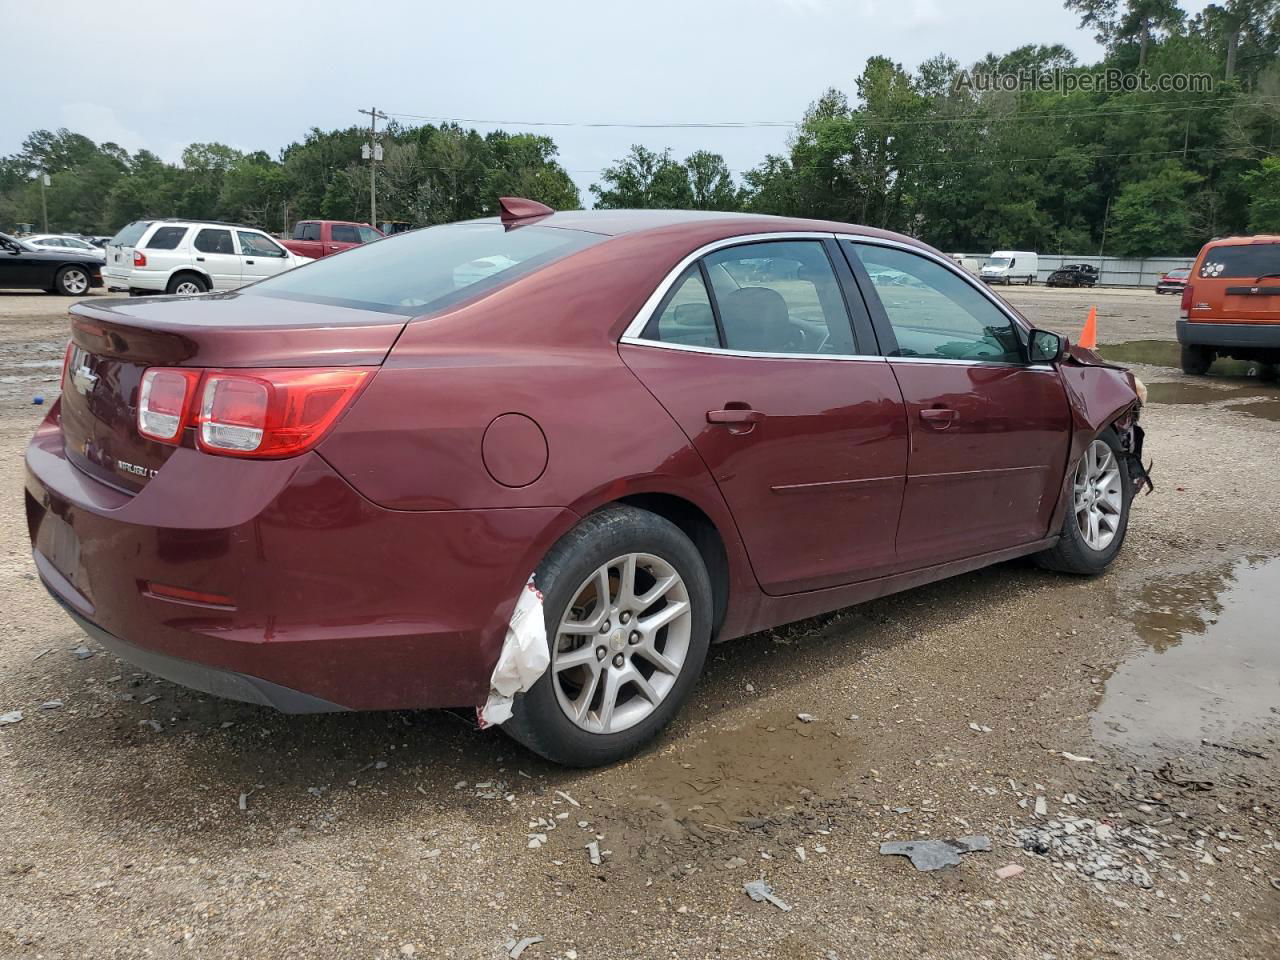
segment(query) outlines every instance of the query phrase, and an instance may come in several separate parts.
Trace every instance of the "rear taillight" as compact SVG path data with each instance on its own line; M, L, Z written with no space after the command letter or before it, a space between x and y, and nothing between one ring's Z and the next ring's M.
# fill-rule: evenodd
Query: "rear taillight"
M60 381L60 393L65 391L67 382L67 378L69 369L75 349L74 341L69 341L66 348Z
M202 371L177 368L152 368L145 372L141 381L137 417L138 430L142 435L152 439L175 444L179 443Z
M1182 294L1180 306L1181 315L1183 319L1188 319L1192 303L1193 293L1193 285L1188 281L1185 285Z
M375 368L363 367L226 370L195 370L187 368L154 368L144 373L138 407L138 429L145 437L178 444L185 426L195 426L197 447L208 453L255 458L279 458L298 455L315 445L349 405Z
M136 267L147 267L147 261L146 257L142 252L135 250L133 257L133 265Z

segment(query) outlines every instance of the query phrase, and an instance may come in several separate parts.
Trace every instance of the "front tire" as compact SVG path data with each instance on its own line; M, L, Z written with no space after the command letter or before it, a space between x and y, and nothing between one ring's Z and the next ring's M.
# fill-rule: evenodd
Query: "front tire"
M1133 490L1128 464L1118 436L1112 428L1107 428L1087 446L1075 468L1070 501L1059 541L1054 547L1035 555L1035 560L1047 569L1080 575L1095 575L1104 572L1119 553L1125 538Z
M1180 350L1181 367L1184 373L1190 375L1206 375L1215 358L1215 352L1212 348L1200 345L1190 344L1182 344Z
M66 296L81 296L88 293L90 286L90 280L87 270L78 266L63 266L55 276L54 289L57 293Z
M577 768L613 763L634 754L675 716L702 670L710 638L713 604L710 580L698 549L680 529L659 515L618 504L590 515L556 544L537 569L534 582L542 592L551 665L531 689L515 698L513 714L501 728L527 748L554 762Z

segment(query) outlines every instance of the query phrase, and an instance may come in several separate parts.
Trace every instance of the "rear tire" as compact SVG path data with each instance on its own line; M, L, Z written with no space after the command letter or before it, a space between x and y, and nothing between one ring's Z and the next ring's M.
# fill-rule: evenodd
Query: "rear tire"
M714 603L709 577L698 549L680 529L659 515L618 504L589 515L554 546L537 569L534 582L542 592L551 665L530 690L516 697L511 717L501 729L530 750L554 762L573 767L589 767L612 763L633 755L675 716L702 670L710 638ZM649 603L628 601L626 560L630 558L633 590L642 597L671 580L672 587ZM681 611L663 626L644 627L669 607ZM601 574L610 597L601 602Z
M1181 358L1181 367L1184 373L1190 375L1206 375L1215 358L1215 352L1212 348L1200 345L1188 344L1182 344L1180 350Z
M1035 555L1035 561L1046 569L1079 575L1096 575L1105 571L1119 553L1125 538L1133 489L1127 461L1115 431L1107 427L1086 449L1074 471L1071 496L1059 541L1054 547ZM1091 525L1087 517L1090 512L1104 519ZM1102 529L1113 523L1109 530Z
M209 291L209 284L198 274L188 272L177 274L171 278L166 288L166 293L172 295L195 295Z
M55 276L54 289L58 294L66 296L82 296L88 294L90 287L90 278L87 270L81 267L68 265L61 268Z

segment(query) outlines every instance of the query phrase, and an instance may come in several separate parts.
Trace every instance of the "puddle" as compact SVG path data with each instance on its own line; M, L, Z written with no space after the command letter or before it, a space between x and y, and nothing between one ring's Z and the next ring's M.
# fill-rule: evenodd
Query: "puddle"
M792 714L767 716L738 726L716 728L701 741L648 760L635 792L615 799L619 807L606 829L615 853L641 858L664 845L717 834L723 838L744 834L765 819L789 816L807 805L809 798L827 793L835 782L848 773L859 755L865 763L865 753L856 740L833 729L842 725L835 716L805 723Z
M1106 679L1105 691L1092 719L1093 736L1101 742L1140 753L1176 744L1199 744L1202 738L1223 744L1250 737L1264 727L1280 724L1280 646L1275 624L1280 586L1280 558L1248 558L1207 570L1200 570L1150 583L1139 594L1130 618L1145 647Z
M1162 340L1140 340L1098 345L1097 352L1106 359L1125 364L1135 363L1181 369L1179 343ZM1233 377L1257 377L1261 366L1255 362L1218 358L1211 367L1210 375Z
M1271 387L1263 384L1251 385L1225 386L1196 382L1177 381L1148 384L1149 402L1167 404L1203 404L1232 399L1249 399L1253 400L1280 399L1280 387Z
M1266 400L1251 403L1231 405L1228 409L1256 417L1280 423L1280 403L1275 400Z

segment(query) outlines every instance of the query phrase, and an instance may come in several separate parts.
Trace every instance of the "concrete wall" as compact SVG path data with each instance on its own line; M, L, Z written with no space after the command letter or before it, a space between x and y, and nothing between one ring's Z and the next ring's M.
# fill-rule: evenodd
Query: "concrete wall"
M1190 268L1195 260L1195 256L1183 257L1159 257L1139 259L1077 255L1038 254L1039 271L1038 282L1043 283L1053 271L1066 264L1075 263L1085 263L1099 268L1099 286L1152 287L1164 272L1177 268ZM987 261L989 254L952 254L963 257L967 267L972 267L975 273Z

